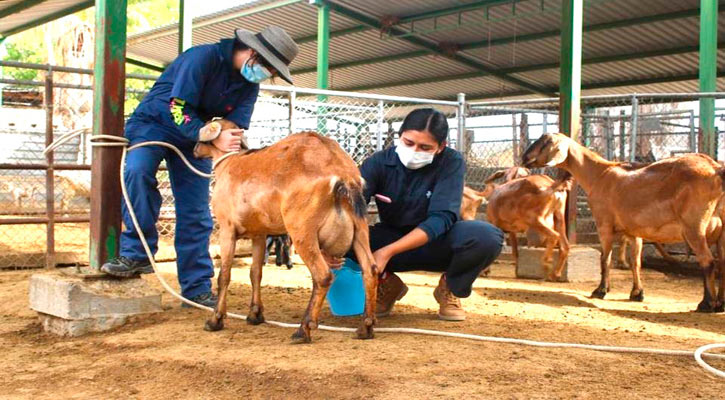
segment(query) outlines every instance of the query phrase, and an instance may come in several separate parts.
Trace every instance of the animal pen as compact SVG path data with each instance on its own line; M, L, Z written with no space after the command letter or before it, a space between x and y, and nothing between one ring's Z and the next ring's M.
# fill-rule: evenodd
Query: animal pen
M92 89L89 85L65 83L80 82L93 74L92 70L2 61L3 70L17 69L37 71L38 78L27 82L2 77L3 92L1 133L6 140L0 155L0 226L0 268L18 268L86 264L89 257L88 227L90 220L90 136ZM449 117L450 134L449 143L464 154L467 164L466 185L482 190L486 178L496 171L520 164L522 152L542 134L558 131L558 99L547 98L505 101L466 101L465 95L459 96L459 102L273 86L263 86L246 138L253 149L269 145L294 132L315 130L333 138L359 163L374 152L396 143L398 129L405 115L415 107L436 107ZM609 160L649 162L689 152L701 152L703 142L699 128L698 101L703 98L724 99L725 93L658 93L606 96L586 96L582 98L581 131L579 141ZM173 260L174 213L173 200L167 174L162 168L157 177L163 201L158 228L160 236L158 260ZM578 189L576 233L578 242L597 244L596 229L583 192ZM129 115L153 83L155 76L128 75L124 114ZM41 150L50 142L78 129L85 129L84 134L68 142L55 151L52 159L47 161ZM725 108L717 107L716 112L718 158L724 158ZM69 109L77 113L69 118Z
M374 341L352 342L346 333L320 331L312 346L287 346L288 330L232 321L224 332L202 333L202 312L179 309L178 299L159 295L159 312L135 319L111 332L64 339L44 334L36 312L27 308L32 276L62 276L73 267L38 273L34 268L82 265L95 266L118 254L120 199L118 175L120 148L90 146L93 135L123 135L123 123L151 87L157 75L126 74L128 63L160 72L189 46L216 42L240 27L258 31L269 25L281 25L300 46L300 54L290 66L297 87L263 85L246 138L253 149L271 144L292 133L311 129L334 139L359 163L375 151L395 145L402 119L415 107L435 107L446 114L450 128L449 144L462 153L467 163L466 184L479 190L494 172L519 164L524 150L544 133L562 132L611 161L650 162L690 152L702 152L725 161L725 77L721 68L723 20L716 0L465 0L257 0L192 18L188 0L180 0L178 22L127 36L127 17L132 11L126 0L11 0L0 3L0 43L15 34L94 6L95 28L67 35L69 43L95 43L93 58L86 52L83 66L60 60L39 64L0 60L0 287L0 342L8 368L0 376L4 395L22 397L146 398L150 397L279 398L293 397L322 398L588 398L593 397L720 398L723 390L692 361L692 349L724 340L721 315L692 313L702 294L699 280L649 269L643 272L648 289L646 302L626 301L631 278L627 271L612 271L613 289L607 300L590 297L591 282L547 282L517 279L505 254L494 264L490 276L474 281L471 296L465 299L466 322L446 325L430 316L439 305L430 293L440 276L425 272L401 273L410 290L391 318L379 320L380 334ZM270 322L296 320L313 287L306 269L265 268L265 313ZM162 167L156 178L164 200L159 221L159 262L158 277L175 281L174 205L167 171ZM585 195L576 185L568 205L569 237L591 253L599 240ZM235 263L229 297L230 311L243 310L250 291L246 259ZM350 320L336 317L324 308L321 323L349 330ZM45 157L46 145L79 130L81 134ZM155 276L125 281L101 279L96 282L138 282L160 289ZM416 335L424 330L455 338ZM556 175L552 167L533 172ZM722 370L722 359L707 359ZM485 203L477 218L485 219ZM210 8L222 2L204 2Z

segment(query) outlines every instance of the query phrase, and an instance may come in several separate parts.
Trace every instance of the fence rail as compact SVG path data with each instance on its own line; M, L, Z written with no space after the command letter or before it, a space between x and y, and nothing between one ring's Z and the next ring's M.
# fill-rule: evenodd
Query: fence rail
M51 159L41 155L45 144L65 133L92 124L92 70L5 61L0 61L4 74L0 79L0 131L4 137L0 151L0 266L40 266L66 262L87 262L89 201L85 186L90 184L90 148L88 135L60 147ZM374 152L394 145L402 119L412 110L419 107L435 107L447 115L450 129L449 143L463 154L467 162L466 185L481 189L486 178L498 170L520 164L521 156L529 144L545 133L558 131L558 98L468 102L462 93L456 101L449 101L270 85L262 85L250 127L245 134L252 148L269 145L294 132L313 130L333 138L359 163ZM610 160L650 161L702 149L697 99L715 98L718 132L725 132L725 93L713 93L655 93L582 97L580 142ZM164 201L158 226L163 254L158 258L173 259L174 210L168 173L163 164L156 178ZM127 74L125 113L130 116L157 77L151 75ZM578 238L595 240L595 228L584 194L580 191L577 212ZM14 69L39 71L34 79L10 79L6 74ZM717 133L718 148L725 143ZM551 169L537 171L552 175ZM725 155L725 151L719 149L717 156Z

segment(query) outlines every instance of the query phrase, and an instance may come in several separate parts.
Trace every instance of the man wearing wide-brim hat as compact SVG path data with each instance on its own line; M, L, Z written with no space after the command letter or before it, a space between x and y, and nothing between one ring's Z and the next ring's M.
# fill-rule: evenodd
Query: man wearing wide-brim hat
M224 152L240 151L243 131L248 128L259 90L259 82L277 76L292 84L288 66L298 53L298 47L281 27L271 26L258 33L237 28L232 39L223 39L218 43L192 47L179 56L167 67L126 123L125 136L133 144L149 141L165 141L179 148L198 170L210 173L211 160L193 158L193 149L198 142L209 142ZM212 262L208 252L209 240L213 225L209 208L209 180L193 173L174 152L160 146L146 146L128 153L125 169L125 183L139 223L153 252L157 250L158 235L156 227L162 199L155 178L160 162L166 160L176 208L176 228L175 243L179 281L183 296L196 302L212 307L216 305L216 299L211 292ZM140 274L153 272L124 202L122 202L124 227L121 237L120 257L104 264L101 269L108 274L120 277L134 277ZM206 123L214 117L222 117L235 123L239 129L228 129L218 133L205 129Z

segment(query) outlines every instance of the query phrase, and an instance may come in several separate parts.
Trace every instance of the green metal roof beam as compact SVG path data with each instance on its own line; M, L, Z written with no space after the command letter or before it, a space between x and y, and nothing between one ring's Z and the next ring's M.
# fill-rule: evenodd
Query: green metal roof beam
M595 89L613 88L620 87L654 84L678 82L694 80L698 79L699 75L696 73L691 73L664 77L640 78L622 81L604 82L596 82L582 85L582 89L590 90ZM725 69L717 72L717 77L721 77L725 76Z
M588 90L603 89L632 86L689 81L698 81L699 75L697 72L663 77L643 78L638 78L621 81L613 81L595 82L581 85L582 90ZM483 93L467 95L468 101L474 101L499 98L529 95L531 93L524 91L516 91L504 94L503 96L499 94ZM725 70L719 70L716 77L721 78L725 77ZM447 96L441 99L450 100L455 97ZM550 90L558 91L558 88L550 87Z
M134 58L128 57L126 57L126 62L130 64L145 68L159 72L163 72L165 70L165 66L162 66L142 61Z
M608 22L585 26L582 30L586 33L644 24L698 16L699 14L699 8L661 14ZM560 37L561 31L559 30L549 31L529 34L525 35L508 37L496 39L473 42L460 45L461 50L467 50L507 44L515 42L518 43L538 40L556 37Z
M24 24L11 29L4 32L0 32L0 35L6 37L38 26L54 20L74 13L85 9L94 6L96 0L89 0L58 11L44 16L35 20L30 21Z
M451 14L459 12L471 11L493 5L513 2L513 0L482 0L474 3L417 14L402 17L399 22L401 24L419 20L432 18ZM330 38L366 31L372 29L371 27L364 25L360 25L352 27L330 32ZM316 35L310 35L296 39L295 38L296 43L301 44L315 41L317 37Z
M24 0L7 8L0 10L0 19L5 17L25 10L35 6L47 0Z
M637 60L661 56L684 54L698 52L699 46L682 46L680 47L664 49L642 52L619 54L589 58L582 61L582 65L593 65L620 61ZM401 86L405 86L474 78L486 76L480 72L468 72L454 75L422 78L359 86L351 87L338 88L338 90L347 91L366 91L383 88ZM560 64L556 62L537 64L499 69L499 72L506 74L511 74L531 72L559 68ZM725 42L718 43L719 50L725 48Z
M463 12L472 11L491 6L515 2L516 0L482 0L475 2L442 9L425 12L400 18L399 24L407 23L421 20L434 18Z
M670 20L691 17L698 15L699 9L695 10L689 10L646 17L597 24L583 27L585 32L592 32L630 26L644 23ZM414 58L429 55L429 51L414 51L396 55L392 55L359 60L329 65L331 70L380 63L384 62ZM518 43L556 37L560 36L560 30L536 33L514 37L507 37L491 40L490 46L504 45L515 41ZM489 41L480 41L460 45L462 50L470 50L489 46ZM315 71L315 67L308 67L291 71L295 74L300 74L311 73ZM341 31L335 31L330 34L332 38L336 32L343 32Z
M441 55L468 66L482 71L514 85L542 95L551 95L551 93L547 92L536 86L522 80L501 74L493 68L487 66L460 54L448 55L443 52L439 49L438 44L416 37L405 37L399 39L426 49L432 53ZM382 27L380 22L376 19L362 14L356 11L336 3L329 3L331 10L341 15L377 29ZM394 34L400 34L406 32L398 28L393 27L389 30Z
M419 50L406 53L389 55L368 59L358 60L329 65L329 70L354 67L364 65L374 64L386 62L419 57L429 55L432 53L428 50ZM316 67L308 67L290 71L294 74L301 74L316 72Z
M371 28L362 25L342 29L335 31L331 31L329 36L332 38L365 31ZM294 40L298 45L311 42L315 42L317 39L317 34L312 34L314 35L310 35L296 39Z

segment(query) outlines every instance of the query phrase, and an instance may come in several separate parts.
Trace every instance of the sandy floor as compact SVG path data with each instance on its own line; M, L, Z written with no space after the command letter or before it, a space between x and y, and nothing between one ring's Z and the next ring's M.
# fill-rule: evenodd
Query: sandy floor
M205 312L184 309L164 294L165 313L138 318L116 331L79 338L59 338L43 333L33 312L27 307L27 281L31 271L0 271L0 344L3 366L0 376L1 398L308 398L490 398L513 399L548 398L627 398L712 399L725 397L725 382L705 373L691 358L607 353L580 350L558 350L396 334L378 334L374 341L358 341L348 334L314 331L311 345L290 345L291 330L264 326L248 326L244 321L230 320L225 330L211 334L202 330ZM725 315L691 313L703 292L699 280L668 276L648 271L644 274L646 302L629 303L630 277L627 271L614 271L614 290L605 301L586 298L595 284L546 283L514 279L511 265L496 264L490 279L478 279L473 296L463 301L469 317L463 324L437 321L432 293L438 277L430 274L401 274L411 289L389 318L381 319L380 326L403 326L542 340L686 349L712 342L725 342ZM299 321L308 299L310 283L307 271L302 265L290 271L270 266L265 271L263 297L268 320ZM249 300L248 268L235 269L230 309L244 314ZM354 327L359 320L334 318L325 310L324 323ZM725 368L725 362L714 362L715 367ZM146 277L151 282L158 287L152 275Z

